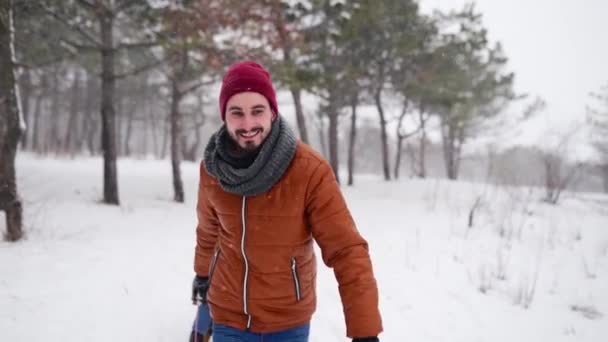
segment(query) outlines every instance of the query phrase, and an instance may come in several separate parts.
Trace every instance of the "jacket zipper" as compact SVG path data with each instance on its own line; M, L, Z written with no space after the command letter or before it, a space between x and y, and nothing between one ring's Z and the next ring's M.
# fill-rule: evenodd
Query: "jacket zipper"
M241 213L242 225L241 250L244 262L245 268L244 274L243 289L243 310L245 315L247 315L247 323L246 328L250 330L251 324L251 316L249 313L247 303L247 291L248 279L249 267L248 262L245 251L246 224L246 196L243 196L242 201L242 209Z
M300 284L297 269L297 262L295 257L291 257L291 269L295 288L296 296L296 300L300 302L301 298Z

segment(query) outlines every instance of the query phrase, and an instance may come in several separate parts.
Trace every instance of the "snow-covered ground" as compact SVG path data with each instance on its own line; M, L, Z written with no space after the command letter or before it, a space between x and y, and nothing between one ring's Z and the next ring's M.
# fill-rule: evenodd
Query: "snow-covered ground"
M368 239L379 286L385 331L381 336L381 341L536 341L608 341L608 197L594 194L566 194L561 205L551 206L538 201L542 194L519 188L505 188L442 180L408 180L386 183L373 176L359 177L354 188L344 187L344 193L362 234ZM54 159L21 154L17 164L20 190L24 198L27 239L16 244L0 242L0 341L186 341L195 310L190 301L195 225L195 197L198 165L183 163L187 204L173 204L169 162L152 160L119 160L121 207L101 205L101 164L100 158ZM319 262L318 310L312 323L311 342L347 341L341 306L333 273ZM467 228L469 209L481 197L472 228Z

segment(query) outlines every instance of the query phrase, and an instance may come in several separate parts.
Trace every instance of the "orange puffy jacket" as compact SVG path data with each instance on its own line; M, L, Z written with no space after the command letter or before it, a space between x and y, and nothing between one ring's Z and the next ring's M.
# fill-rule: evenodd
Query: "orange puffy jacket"
M313 247L313 239L319 244L325 265L334 269L344 310L348 337L376 336L383 330L378 305L378 293L366 242L358 232L330 166L319 154L299 141L293 160L281 179L266 193L251 197L238 196L224 191L217 180L207 173L203 162L201 166L197 211L198 221L194 268L197 275L209 277L208 299L213 320L218 323L253 332L270 332L284 330L309 322L316 307L316 260Z

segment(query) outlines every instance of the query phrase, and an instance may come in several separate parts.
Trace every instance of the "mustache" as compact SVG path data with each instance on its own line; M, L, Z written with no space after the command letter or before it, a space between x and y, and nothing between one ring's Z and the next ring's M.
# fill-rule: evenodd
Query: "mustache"
M239 129L235 130L235 135L258 132L263 133L264 129L263 127L259 126L257 127L255 127L248 130L244 129Z

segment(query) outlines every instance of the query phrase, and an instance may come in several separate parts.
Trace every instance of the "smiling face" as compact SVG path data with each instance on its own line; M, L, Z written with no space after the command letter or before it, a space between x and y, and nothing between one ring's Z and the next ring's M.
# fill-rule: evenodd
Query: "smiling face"
M272 121L274 116L270 108L268 100L261 94L254 92L243 92L234 95L228 101L226 105L226 111L225 122L229 135L239 147L247 151L253 151L261 145L270 132Z

